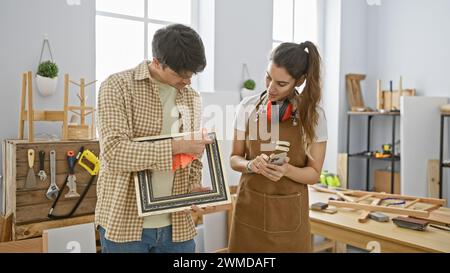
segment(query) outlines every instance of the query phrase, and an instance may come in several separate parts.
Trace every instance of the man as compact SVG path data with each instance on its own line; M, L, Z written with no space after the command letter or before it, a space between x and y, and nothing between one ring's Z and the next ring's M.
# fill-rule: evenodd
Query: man
M198 158L185 168L172 172L172 156L183 153L197 155L199 159L206 144L212 143L209 139L194 137L190 140L183 139L165 140L149 143L132 141L133 138L148 136L199 131L201 120L201 104L199 94L189 86L193 74L203 71L206 65L206 60L202 40L194 30L184 25L176 24L162 28L155 33L152 43L153 58L151 62L145 61L133 69L111 75L100 87L98 106L98 121L101 167L97 187L97 202L95 220L99 230L103 252L195 252L195 245L193 238L196 234L195 226L190 214L185 212L138 218L136 195L132 172L151 170L155 196L162 196L183 194L193 191L205 190L200 185L202 164ZM201 210L194 206L193 210Z

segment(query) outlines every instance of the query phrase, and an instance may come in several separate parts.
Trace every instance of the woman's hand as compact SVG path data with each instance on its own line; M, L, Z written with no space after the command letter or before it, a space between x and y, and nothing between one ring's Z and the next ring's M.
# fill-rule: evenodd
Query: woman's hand
M282 177L286 176L287 173L290 165L288 162L290 161L289 157L285 157L284 164L280 166L272 164L266 164L261 172L261 174L268 178L269 179L274 182L278 182Z
M261 174L261 171L265 168L268 163L269 158L270 157L265 154L261 154L251 161L251 169L254 173Z

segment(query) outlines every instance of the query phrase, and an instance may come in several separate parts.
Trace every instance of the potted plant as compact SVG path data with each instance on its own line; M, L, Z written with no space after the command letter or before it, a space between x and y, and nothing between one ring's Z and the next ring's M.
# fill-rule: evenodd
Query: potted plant
M47 61L40 63L36 77L36 81L39 92L44 96L48 96L54 94L56 90L57 84L58 67L57 66L54 62L50 61Z
M255 81L251 79L247 79L244 83L242 88L241 91L241 97L243 98L254 95L255 94L254 90L255 90L256 85Z

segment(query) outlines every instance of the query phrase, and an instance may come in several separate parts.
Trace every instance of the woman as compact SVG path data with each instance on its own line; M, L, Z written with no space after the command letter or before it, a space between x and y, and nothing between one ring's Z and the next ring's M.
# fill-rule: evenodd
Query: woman
M315 45L308 41L301 44L285 43L278 46L271 54L266 77L266 92L246 99L241 102L235 121L235 130L231 158L231 168L242 173L231 231L229 246L229 252L309 252L311 248L310 235L308 192L307 185L318 183L325 155L327 137L326 122L323 111L319 106L321 96L320 73L320 56ZM279 165L269 163L269 155L275 153L276 143L283 143L284 147L277 146L277 150L288 150L287 158ZM305 83L302 93L296 89ZM273 137L268 138L267 134Z

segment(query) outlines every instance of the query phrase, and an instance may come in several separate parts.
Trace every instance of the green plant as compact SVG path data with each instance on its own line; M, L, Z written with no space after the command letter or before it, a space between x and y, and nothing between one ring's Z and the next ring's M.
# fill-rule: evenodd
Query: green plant
M256 86L256 84L254 80L249 79L245 81L244 84L244 88L248 89L249 90L254 90Z
M44 61L46 62L43 62L39 65L37 74L43 77L52 78L53 78L57 77L58 73L58 69L57 65L53 62L49 61Z

